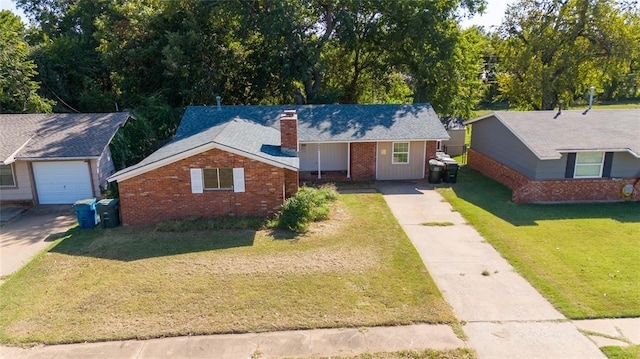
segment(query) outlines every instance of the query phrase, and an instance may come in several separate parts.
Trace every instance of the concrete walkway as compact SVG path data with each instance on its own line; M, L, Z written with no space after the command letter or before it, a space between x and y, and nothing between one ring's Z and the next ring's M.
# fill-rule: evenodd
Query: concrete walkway
M480 358L563 358L567 359L606 358L597 346L584 335L531 286L526 280L516 273L509 263L469 225L443 198L425 182L400 184L396 183L380 183L379 188L392 211L420 254L427 268L460 321L467 322L462 328L468 336L468 345L476 350ZM424 222L452 222L453 226L423 226Z
M49 246L56 236L65 232L77 222L71 205L48 205L31 208L24 213L20 213L0 229L0 278L13 273L30 261L34 256Z
M263 358L353 355L370 352L435 349L442 350L464 347L464 343L453 333L451 327L444 325L413 325L409 326L364 328L358 329L326 329L248 334L181 337L140 341L123 341L50 346L28 349L0 347L0 358L25 359L75 359L79 358L104 359L116 358L123 359L156 359L161 358L184 359L232 359Z

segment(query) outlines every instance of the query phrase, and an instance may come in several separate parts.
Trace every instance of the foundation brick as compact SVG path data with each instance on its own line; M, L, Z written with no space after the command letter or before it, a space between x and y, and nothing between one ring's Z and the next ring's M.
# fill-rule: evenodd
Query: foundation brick
M636 184L636 191L634 196L625 199L621 193L623 185L634 184L637 179L629 178L623 179L619 178L577 179L567 179L536 181L529 178L507 166L496 161L470 148L468 154L468 165L489 177L504 184L512 190L512 201L516 203L578 202L615 201L629 200L639 201L640 184Z

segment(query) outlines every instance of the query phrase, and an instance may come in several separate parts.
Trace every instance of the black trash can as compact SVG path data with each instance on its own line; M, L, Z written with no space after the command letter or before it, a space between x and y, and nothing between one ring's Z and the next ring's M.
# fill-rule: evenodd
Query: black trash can
M450 183L456 183L457 181L457 173L459 168L459 164L454 160L452 159L442 158L441 160L444 164L445 168L443 174L443 178L445 182Z
M103 199L98 202L96 206L97 211L99 215L101 224L103 228L113 228L119 226L119 199Z
M95 197L90 199L87 199L76 201L73 206L75 212L77 217L79 228L84 229L93 228L97 225L98 221L98 217L96 211L96 201Z
M434 184L441 183L442 173L444 169L444 163L434 159L430 160L429 161L429 179L428 177L429 182Z

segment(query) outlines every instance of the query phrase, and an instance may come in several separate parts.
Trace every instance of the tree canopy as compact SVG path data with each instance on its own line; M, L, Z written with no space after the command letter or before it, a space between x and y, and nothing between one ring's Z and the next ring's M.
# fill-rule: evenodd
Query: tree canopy
M637 8L610 0L521 0L508 7L505 20L499 30L499 36L496 47L499 60L498 84L502 97L518 108L540 110L552 109L562 99L566 104L586 95L592 85L607 98L633 97L638 95L640 31Z
M52 101L43 98L38 95L39 83L34 79L38 74L35 63L29 57L31 53L30 47L23 39L25 32L24 27L19 17L8 11L0 11L0 112L5 113L51 112Z
M10 97L21 104L3 105L3 111L44 111L55 101L54 111L96 112L127 108L148 110L154 117L152 126L158 139L170 137L177 123L176 110L188 105L215 104L217 95L227 104L401 103L429 101L440 115L470 117L481 99L486 102L505 101L512 107L523 109L550 109L562 99L567 103L585 98L592 85L602 99L620 99L640 97L640 10L636 0L521 0L509 7L503 25L493 34L477 28L461 29L460 17L483 10L486 0L232 0L214 1L192 0L15 0L33 22L26 32L20 23L3 14L3 46L13 46L4 64L20 65L22 78L10 80L9 71L3 68L3 102Z

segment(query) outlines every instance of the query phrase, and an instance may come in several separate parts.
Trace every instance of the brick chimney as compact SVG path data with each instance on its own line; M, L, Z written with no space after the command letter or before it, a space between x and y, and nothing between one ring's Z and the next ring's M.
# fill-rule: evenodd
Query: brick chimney
M280 115L281 148L281 151L286 154L292 156L298 156L298 120L297 115L295 110L285 110L283 114Z

